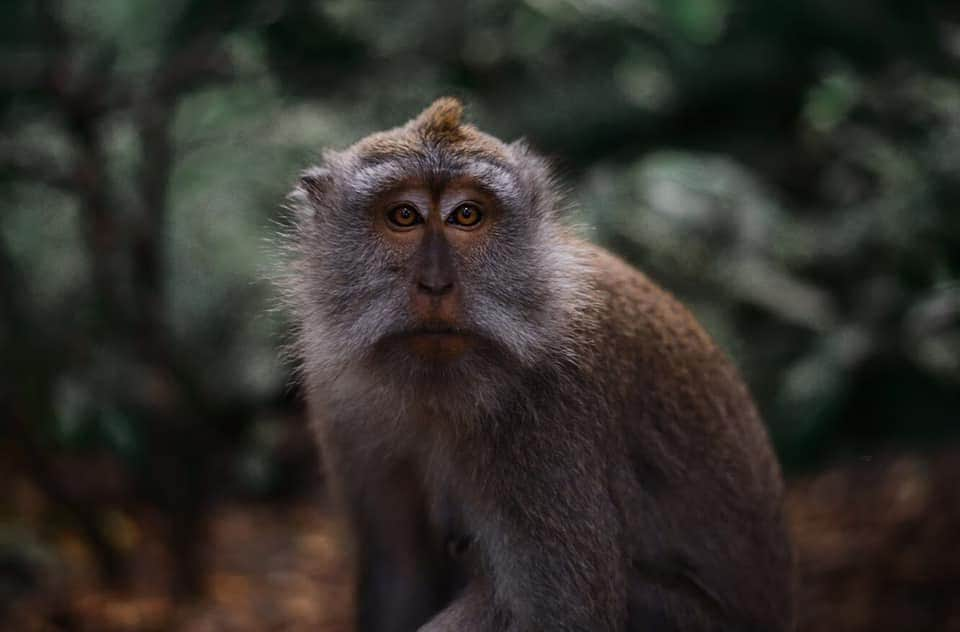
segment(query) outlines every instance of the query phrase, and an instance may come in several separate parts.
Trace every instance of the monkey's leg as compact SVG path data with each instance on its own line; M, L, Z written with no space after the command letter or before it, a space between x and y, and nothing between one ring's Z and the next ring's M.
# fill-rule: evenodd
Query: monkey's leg
M748 628L724 627L721 622L724 618L723 608L719 605L694 594L692 587L683 585L684 579L678 575L674 576L662 574L652 577L648 574L639 574L635 572L631 579L629 595L629 617L626 632L719 632L728 630L746 632Z
M770 628L736 621L717 602L692 593L690 587L678 585L679 579L665 576L656 578L635 575L630 579L628 620L623 632L770 632ZM449 632L465 630L512 630L507 614L490 607L494 597L485 578L477 576L457 598L421 628L418 632Z
M358 613L357 628L359 632L411 632L440 610L449 598L448 565L427 524L424 499L414 476L408 468L398 465L383 470L364 473L349 492L352 507L351 518L357 549L357 599Z
M716 597L702 594L700 586L679 574L653 578L645 574L632 579L629 597L629 620L626 632L774 632L784 629L779 626L763 625L742 620Z
M504 630L508 628L509 621L504 613L490 607L493 599L489 584L484 578L479 577L474 579L454 601L426 624L420 628L418 632L445 632L473 630Z

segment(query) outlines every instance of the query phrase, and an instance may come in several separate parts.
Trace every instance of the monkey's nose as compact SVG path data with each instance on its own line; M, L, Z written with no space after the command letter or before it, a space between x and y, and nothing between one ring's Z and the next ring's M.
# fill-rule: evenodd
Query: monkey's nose
M449 245L441 233L435 230L429 230L423 242L420 264L415 277L417 293L431 297L441 297L451 293L455 288L456 275L453 270L454 262Z
M442 296L451 292L455 286L452 281L444 279L422 279L417 282L417 289L421 292L433 296Z

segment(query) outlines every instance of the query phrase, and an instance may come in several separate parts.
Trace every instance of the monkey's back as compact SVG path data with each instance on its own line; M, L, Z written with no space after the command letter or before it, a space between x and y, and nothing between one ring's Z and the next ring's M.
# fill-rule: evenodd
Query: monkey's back
M620 456L610 462L630 465L609 468L615 497L624 499L620 507L637 586L632 606L636 611L670 610L673 596L659 587L644 593L644 585L670 585L708 605L701 613L687 612L680 600L669 617L685 619L690 624L728 618L764 629L785 629L791 616L792 558L785 531L782 479L763 424L737 371L693 317L676 299L634 268L597 246L585 245L599 303L588 371L603 387L613 419L607 452Z

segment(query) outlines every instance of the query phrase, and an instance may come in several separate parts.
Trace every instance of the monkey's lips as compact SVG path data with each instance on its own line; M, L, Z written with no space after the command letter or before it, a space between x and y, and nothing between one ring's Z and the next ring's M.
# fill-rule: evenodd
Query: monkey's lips
M477 337L467 331L447 326L428 326L416 328L396 334L395 338L416 355L424 359L433 360L451 360L459 357L474 347L478 342Z

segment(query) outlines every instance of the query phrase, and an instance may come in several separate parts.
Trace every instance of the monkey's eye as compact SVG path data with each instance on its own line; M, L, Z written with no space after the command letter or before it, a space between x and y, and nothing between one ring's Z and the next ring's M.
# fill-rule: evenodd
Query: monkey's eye
M401 228L408 228L423 222L422 218L418 212L410 205L403 204L394 207L389 210L387 214L388 220L394 225Z
M456 208L454 212L449 215L447 220L449 223L464 227L471 227L476 225L482 220L482 213L480 209L477 205L470 203L463 203Z

